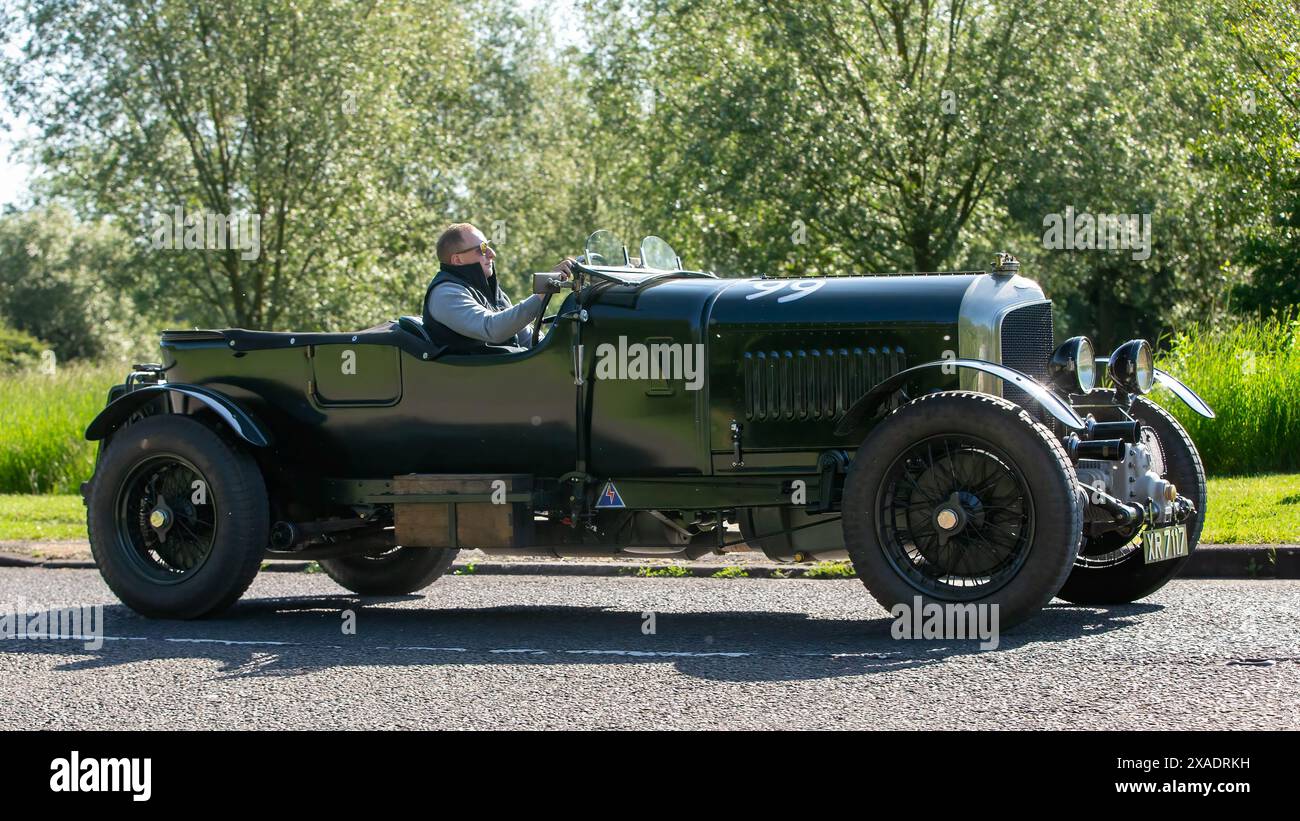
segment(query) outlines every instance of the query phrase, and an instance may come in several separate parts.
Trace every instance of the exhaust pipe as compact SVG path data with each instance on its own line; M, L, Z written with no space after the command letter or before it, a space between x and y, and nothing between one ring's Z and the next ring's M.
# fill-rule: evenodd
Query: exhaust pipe
M300 550L335 533L375 526L375 521L359 519L332 519L301 523L278 521L273 525L271 533L271 546L273 550L290 552Z
M310 560L336 558L385 551L396 547L394 532L390 529L386 530L381 529L370 532L342 537L337 541L312 544L289 551L270 549L266 551L265 558L272 559Z
M1080 484L1078 489L1087 496L1089 503L1104 510L1115 518L1121 524L1125 526L1137 526L1142 524L1146 517L1145 511L1140 506L1126 503L1095 487L1090 487Z

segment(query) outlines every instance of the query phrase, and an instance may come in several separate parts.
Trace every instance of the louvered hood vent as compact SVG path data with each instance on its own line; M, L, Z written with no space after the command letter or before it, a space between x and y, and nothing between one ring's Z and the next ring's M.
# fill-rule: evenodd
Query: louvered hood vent
M743 365L745 418L751 421L808 419L813 420L836 420L875 384L905 368L905 356L902 347L868 347L758 351L745 353Z

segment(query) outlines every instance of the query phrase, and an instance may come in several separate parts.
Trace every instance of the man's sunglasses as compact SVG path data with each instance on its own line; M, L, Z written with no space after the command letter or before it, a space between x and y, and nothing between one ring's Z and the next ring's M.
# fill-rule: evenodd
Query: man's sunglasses
M488 251L491 250L489 241L485 240L476 245L468 247L456 252L457 255L467 253L476 249L483 255L486 256Z

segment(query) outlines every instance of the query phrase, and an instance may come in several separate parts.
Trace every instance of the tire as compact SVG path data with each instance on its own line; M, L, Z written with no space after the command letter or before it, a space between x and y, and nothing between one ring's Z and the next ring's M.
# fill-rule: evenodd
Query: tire
M104 580L123 603L145 617L195 620L229 608L246 590L257 573L268 543L270 523L269 503L263 478L252 456L205 425L185 415L149 416L115 434L98 464L88 498L87 523L92 553ZM152 527L148 517L157 514L167 530Z
M453 548L396 547L383 553L319 560L320 564L330 578L343 587L360 595L403 595L413 593L429 586L450 568L458 550Z
M846 479L842 509L845 544L860 579L874 598L889 611L901 603L911 607L918 595L925 604L965 603L998 605L999 627L1009 627L1032 616L1051 600L1069 574L1081 541L1083 506L1073 467L1057 437L1019 407L1003 399L979 393L953 391L925 395L897 409L871 431L861 445ZM940 543L940 513L960 507L958 522Z
M1129 415L1154 432L1163 456L1164 474L1177 487L1179 494L1192 500L1197 511L1187 520L1188 556L1147 565L1139 545L1134 545L1135 533L1107 533L1095 538L1085 538L1074 568L1058 595L1063 599L1080 605L1109 605L1130 603L1157 591L1180 573L1198 544L1204 523L1207 500L1207 484L1203 466L1194 444L1181 424L1164 409L1149 400L1140 397L1134 399ZM1115 393L1109 389L1099 389L1090 393L1089 398L1110 401ZM1121 553L1123 558L1102 559Z

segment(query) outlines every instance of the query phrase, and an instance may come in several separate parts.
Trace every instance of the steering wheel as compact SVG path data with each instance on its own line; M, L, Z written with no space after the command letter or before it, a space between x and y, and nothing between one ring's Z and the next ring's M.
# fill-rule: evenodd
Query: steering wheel
M535 348L539 344L542 327L546 322L545 312L552 296L556 292L548 291L544 295L543 302L533 329L531 348ZM595 273L584 267L587 260L586 255L579 255L574 261L572 278L581 286L581 281L578 277L585 273Z

